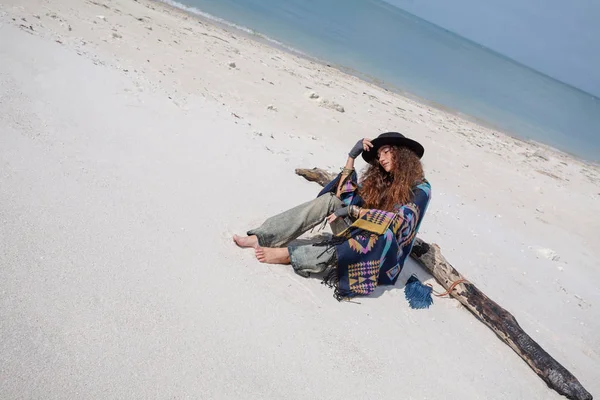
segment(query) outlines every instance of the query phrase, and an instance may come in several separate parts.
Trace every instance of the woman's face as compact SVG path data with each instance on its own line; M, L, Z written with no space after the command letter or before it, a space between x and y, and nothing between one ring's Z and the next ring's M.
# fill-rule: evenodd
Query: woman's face
M383 169L387 172L391 172L393 165L393 156L391 150L391 146L387 145L386 146L382 146L378 151L378 160Z

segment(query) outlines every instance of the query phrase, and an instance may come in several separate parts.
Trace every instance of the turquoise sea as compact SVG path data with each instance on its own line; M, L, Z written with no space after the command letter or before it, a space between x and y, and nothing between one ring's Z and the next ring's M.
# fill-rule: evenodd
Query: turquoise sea
M359 75L370 77L390 88L409 93L447 108L473 117L516 137L543 143L591 161L600 161L600 98L553 79L466 39L380 0L180 0L180 4L170 0L164 1L168 3L253 33L317 59L356 71Z

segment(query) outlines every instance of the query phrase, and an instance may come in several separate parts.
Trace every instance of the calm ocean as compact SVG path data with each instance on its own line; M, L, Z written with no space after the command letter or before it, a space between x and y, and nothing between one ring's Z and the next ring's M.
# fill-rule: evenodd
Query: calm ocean
M541 142L592 161L600 161L600 99L535 71L380 0L177 0L207 17L234 24L239 28L259 33L306 54L340 66L347 67L383 82L387 85L484 121L514 136ZM178 4L170 0L164 1L171 4Z

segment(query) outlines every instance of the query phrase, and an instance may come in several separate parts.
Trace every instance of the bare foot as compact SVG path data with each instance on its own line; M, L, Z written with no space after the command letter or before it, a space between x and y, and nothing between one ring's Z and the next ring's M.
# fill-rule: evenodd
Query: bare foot
M278 264L290 264L290 259L289 252L287 248L275 248L255 247L255 253L256 257L261 263Z
M233 238L234 242L240 247L242 248L257 247L258 245L258 239L256 235L242 237L234 234Z

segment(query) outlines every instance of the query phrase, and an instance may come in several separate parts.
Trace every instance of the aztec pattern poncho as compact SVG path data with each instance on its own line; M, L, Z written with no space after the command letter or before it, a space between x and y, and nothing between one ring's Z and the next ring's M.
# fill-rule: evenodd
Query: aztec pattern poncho
M409 203L396 205L394 211L371 210L361 218L357 220L347 229L336 236L332 242L337 248L337 266L325 277L325 282L335 288L335 297L339 300L372 293L378 285L394 285L411 250L417 233L430 199L431 185L425 180L412 188L413 197ZM354 171L344 182L340 196L345 205L362 205L363 201L358 195L357 175ZM335 190L340 178L339 176L324 188L319 195Z

